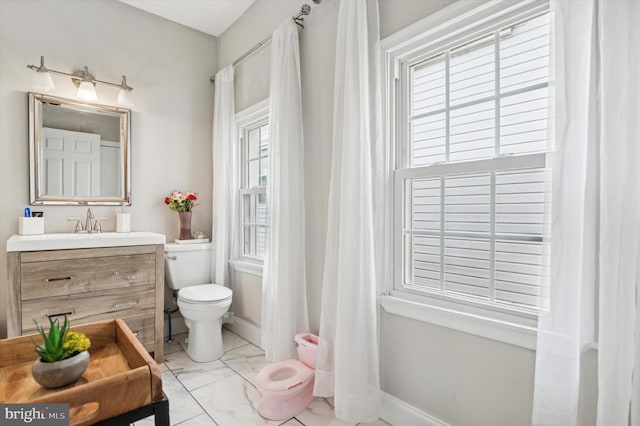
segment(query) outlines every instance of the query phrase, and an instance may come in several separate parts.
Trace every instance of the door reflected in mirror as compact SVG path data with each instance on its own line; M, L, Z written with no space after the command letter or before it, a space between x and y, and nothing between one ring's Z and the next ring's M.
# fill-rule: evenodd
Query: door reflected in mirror
M30 203L39 205L84 204L99 205L130 204L130 110L111 106L98 105L33 93L29 93L30 147Z

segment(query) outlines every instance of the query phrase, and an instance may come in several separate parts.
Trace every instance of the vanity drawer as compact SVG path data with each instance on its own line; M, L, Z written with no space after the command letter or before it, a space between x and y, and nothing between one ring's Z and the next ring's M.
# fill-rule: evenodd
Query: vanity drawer
M83 319L78 318L73 320L73 326L109 319L116 317L125 321L133 333L149 352L155 352L154 342L155 334L155 314L153 309L147 308L134 311L127 311L119 312L117 316L114 316L113 313L106 313ZM33 321L29 323L24 323L25 328L21 334L37 333L37 330ZM45 330L48 330L48 321L43 319L42 327L46 322ZM63 322L63 316L59 319ZM71 319L70 315L68 318Z
M126 311L118 313L116 317L125 321L133 333L149 352L155 352L154 342L155 336L155 315L153 309L149 308L135 311ZM73 319L73 326L114 318L113 313L104 313L106 314L97 315L90 318L80 319ZM23 324L27 327L23 330L22 334L36 333L37 330L33 321ZM44 328L48 330L48 322L44 320L47 324Z
M46 297L71 295L113 289L120 289L147 285L155 283L156 261L154 254L134 254L136 255L115 256L96 258L57 260L27 263L23 263L21 269L21 300L28 300Z
M119 316L119 318L124 320L132 332L148 351L152 352L156 349L154 348L155 330L155 314L150 315L130 317Z
M50 316L63 321L65 312L73 325L117 317L123 318L154 313L155 305L155 285L150 285L139 288L134 291L128 291L120 289L50 298L27 300L22 303L22 333L36 329L34 321L48 329L48 320Z

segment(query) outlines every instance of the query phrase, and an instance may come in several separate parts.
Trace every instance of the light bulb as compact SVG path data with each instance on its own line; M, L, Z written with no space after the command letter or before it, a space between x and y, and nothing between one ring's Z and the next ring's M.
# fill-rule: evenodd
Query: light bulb
M97 95L93 83L89 81L82 81L78 89L77 96L81 99L93 101L97 100Z
M122 77L122 81L118 95L117 99L117 103L122 105L133 106L130 92L133 90L130 86L128 86L126 81L126 77L124 74Z
M122 105L133 106L132 100L129 91L122 88L119 91L117 99L117 103Z
M52 77L48 71L36 71L33 80L32 84L35 90L47 92L56 89Z
M41 60L40 67L37 69L33 79L33 85L36 90L43 91L45 92L54 90L55 86L52 78L48 70L44 64L44 56L41 56ZM34 67L30 67L33 69Z

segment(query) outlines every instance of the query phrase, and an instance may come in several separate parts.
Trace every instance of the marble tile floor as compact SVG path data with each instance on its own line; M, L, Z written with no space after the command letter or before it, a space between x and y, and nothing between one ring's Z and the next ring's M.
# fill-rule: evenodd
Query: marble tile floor
M265 425L301 426L356 426L335 418L330 399L316 398L305 411L286 421L270 421L263 418L258 414L256 408L261 397L255 386L255 377L262 367L267 364L262 350L249 342L223 328L223 342L225 354L220 360L206 363L196 363L189 358L183 349L186 334L174 335L172 342L165 342L165 360L160 366L162 371L163 389L169 400L171 425L192 426L242 426ZM138 426L149 426L154 424L153 416L134 423ZM389 426L382 419L373 423L359 424L373 426Z

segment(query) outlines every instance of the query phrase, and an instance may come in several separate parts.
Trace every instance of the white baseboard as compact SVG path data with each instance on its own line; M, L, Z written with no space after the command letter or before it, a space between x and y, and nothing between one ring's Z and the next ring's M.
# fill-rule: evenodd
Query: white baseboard
M405 402L387 393L383 392L382 401L381 419L395 426L450 426L449 424L432 416Z
M233 322L229 323L225 323L224 326L232 332L243 338L253 344L261 348L261 329L257 326L246 321L236 316L233 318Z

